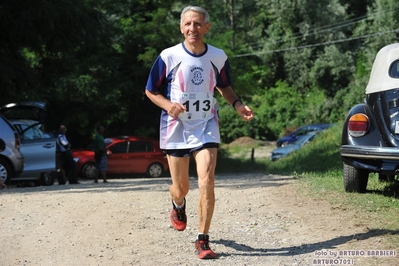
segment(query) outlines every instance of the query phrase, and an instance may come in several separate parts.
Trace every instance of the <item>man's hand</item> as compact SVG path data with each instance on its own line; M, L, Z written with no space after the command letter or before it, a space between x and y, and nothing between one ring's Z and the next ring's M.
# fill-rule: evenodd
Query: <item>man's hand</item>
M251 108L241 103L238 105L236 105L236 109L239 115L241 116L242 120L247 122L248 121L252 120L254 118L254 114Z
M182 113L186 110L184 106L178 103L171 103L170 107L167 111L168 115L176 119L180 113Z

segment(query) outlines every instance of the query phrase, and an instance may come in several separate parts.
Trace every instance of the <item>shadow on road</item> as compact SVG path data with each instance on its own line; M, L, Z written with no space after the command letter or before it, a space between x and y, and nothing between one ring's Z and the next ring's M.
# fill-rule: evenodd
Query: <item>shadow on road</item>
M353 240L363 240L367 239L381 236L386 235L399 235L399 230L370 229L368 232L345 236L342 236L324 241L320 242L312 243L305 243L298 246L294 246L271 249L269 248L253 248L243 243L238 243L234 241L222 239L214 241L212 242L219 244L232 248L241 252L239 253L224 253L219 256L235 256L239 255L244 256L291 256L296 255L313 253L316 251L318 251L337 248L337 246L341 245Z

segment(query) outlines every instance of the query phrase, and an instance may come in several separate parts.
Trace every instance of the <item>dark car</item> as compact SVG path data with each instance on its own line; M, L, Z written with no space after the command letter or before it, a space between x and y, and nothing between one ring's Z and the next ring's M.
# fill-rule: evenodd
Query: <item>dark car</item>
M297 140L302 136L309 132L323 130L329 128L335 124L321 123L323 124L311 124L299 127L296 130L289 134L277 140L276 144L278 148L279 147L285 146L285 145L293 143Z
M2 134L8 134L4 141L8 142L7 147L15 148L13 154L14 159L7 162L3 161L0 166L2 174L3 181L7 182L14 181L33 181L41 185L53 185L54 179L57 169L56 138L50 138L44 131L44 124L47 113L46 108L46 102L31 102L11 103L4 106L0 107L0 111L3 122L8 126L1 129ZM13 161L20 160L24 161L24 166L22 172L15 165L15 163L9 163Z
M343 164L343 178L345 191L350 192L365 192L367 188L369 173L378 173L379 180L393 180L399 173L399 57L399 43L395 43L384 47L378 52L374 61L366 91L365 102L352 107L347 116L343 126L340 153Z
M299 149L314 139L315 137L320 131L311 131L299 137L295 142L276 149L271 152L271 158L270 156L271 161L275 161L283 157L285 157L289 154Z
M165 156L159 147L159 141L155 139L146 137L126 136L118 137L106 138L107 156L108 167L107 174L145 174L149 177L160 177L165 171L169 170L167 160ZM84 178L91 179L95 178L96 170L94 155L94 150L92 145L85 149L78 149L72 150L72 154L77 165L77 171L80 176Z

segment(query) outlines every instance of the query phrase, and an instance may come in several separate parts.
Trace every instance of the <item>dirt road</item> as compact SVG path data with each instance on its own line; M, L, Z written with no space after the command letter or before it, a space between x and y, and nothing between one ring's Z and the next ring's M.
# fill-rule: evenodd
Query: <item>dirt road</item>
M386 231L370 227L367 219L359 221L359 217L341 208L334 208L325 200L313 199L298 191L299 182L288 176L274 176L261 174L231 175L217 176L216 208L210 232L211 246L218 256L216 260L200 261L194 253L194 242L197 231L196 208L198 192L195 177L191 177L191 190L187 197L188 228L183 232L178 232L171 228L168 217L171 206L168 188L170 184L169 178L147 179L110 179L110 183L93 184L87 180L78 185L73 185L42 187L10 188L0 191L0 208L1 234L0 265L225 265L399 265L398 255L385 238Z

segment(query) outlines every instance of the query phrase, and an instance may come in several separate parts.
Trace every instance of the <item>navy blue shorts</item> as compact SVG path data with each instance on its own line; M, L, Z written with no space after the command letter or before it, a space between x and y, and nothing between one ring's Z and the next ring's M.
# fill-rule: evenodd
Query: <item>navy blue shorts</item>
M191 153L207 148L219 148L219 143L206 143L198 147L187 149L165 149L163 150L164 154L167 154L171 156L178 157L186 157L191 155Z

